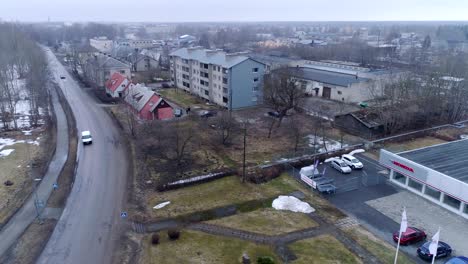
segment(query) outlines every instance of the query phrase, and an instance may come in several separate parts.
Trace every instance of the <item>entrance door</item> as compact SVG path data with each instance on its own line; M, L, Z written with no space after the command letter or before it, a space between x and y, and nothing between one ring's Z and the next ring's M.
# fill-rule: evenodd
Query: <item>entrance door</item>
M325 87L323 88L322 97L329 99L331 98L331 88L329 87Z

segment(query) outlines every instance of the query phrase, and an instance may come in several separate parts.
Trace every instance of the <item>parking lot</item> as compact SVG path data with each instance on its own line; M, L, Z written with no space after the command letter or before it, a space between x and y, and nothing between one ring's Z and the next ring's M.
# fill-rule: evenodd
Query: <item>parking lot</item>
M468 255L468 244L466 240L468 236L468 221L465 219L450 212L435 204L430 203L421 197L393 185L387 182L388 174L387 169L379 165L377 161L358 153L356 157L364 164L363 170L354 170L349 174L343 174L332 168L327 164L319 164L320 173L327 166L325 176L334 179L334 184L337 188L337 193L325 196L328 200L341 210L358 220L360 224L385 241L394 244L391 233L399 229L402 210L406 205L409 225L423 229L430 239L441 225L441 240L451 245L454 250L452 256ZM423 242L407 246L402 246L401 250L405 252L418 263L426 263L417 257L416 250ZM448 258L435 261L443 264Z

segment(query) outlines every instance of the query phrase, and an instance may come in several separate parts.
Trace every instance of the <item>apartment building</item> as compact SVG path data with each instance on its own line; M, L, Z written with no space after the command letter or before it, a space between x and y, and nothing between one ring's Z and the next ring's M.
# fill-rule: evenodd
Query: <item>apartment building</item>
M263 93L262 95L263 77L266 65L248 57L243 53L228 54L221 50L209 50L198 47L194 48L183 48L173 52L170 55L171 78L174 86L177 88L182 89L218 105L231 109L237 109L254 106L262 103Z

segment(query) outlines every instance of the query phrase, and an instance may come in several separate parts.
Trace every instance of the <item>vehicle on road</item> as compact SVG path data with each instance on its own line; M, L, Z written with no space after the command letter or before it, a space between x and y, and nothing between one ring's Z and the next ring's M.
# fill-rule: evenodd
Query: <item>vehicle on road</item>
M61 79L63 80L67 78L64 76L60 76L60 80Z
M446 262L444 263L447 264L468 264L468 257L460 256L456 257L454 257L449 260Z
M405 232L404 231L401 235L400 242L401 245L409 245L409 244L425 240L427 236L425 232L417 228L413 227L408 227ZM398 242L399 233L398 231L393 233L393 241Z
M452 248L446 243L441 241L439 241L436 255L436 259L445 257L450 256L452 252ZM429 250L429 246L431 242L427 242L417 249L418 256L423 259L426 260L432 260L433 255L431 254Z
M86 145L88 144L92 144L92 137L90 131L82 131L82 134L81 139L83 144Z
M332 160L331 159L330 164L331 166L342 173L347 174L347 173L351 173L352 170L345 162L338 158L336 158Z
M348 154L344 154L343 156L342 154L342 161L344 161L347 165L353 169L361 169L363 168L363 164L358 159L353 156Z
M181 109L176 108L174 111L174 116L177 117L181 117L183 114Z

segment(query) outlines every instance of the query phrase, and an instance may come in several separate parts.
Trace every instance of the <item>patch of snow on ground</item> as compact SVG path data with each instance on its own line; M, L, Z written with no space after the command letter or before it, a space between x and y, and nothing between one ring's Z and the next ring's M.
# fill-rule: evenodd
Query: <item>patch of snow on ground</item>
M286 210L296 212L307 213L311 213L315 211L315 209L313 208L307 203L300 200L295 197L291 196L280 196L274 200L271 206L277 210Z
M217 176L223 173L224 172L220 172L218 173L211 173L206 175L198 176L186 179L185 179L170 183L167 185L174 185L191 182L195 182L206 178L210 178L216 176Z
M15 149L6 149L1 151L0 152L0 157L5 157L10 155L14 150Z
M312 135L309 135L305 137L307 138L309 142L308 146L314 148L314 142L316 150L320 153L323 153L328 151L337 150L348 146L349 145L344 143L342 144L337 141L331 139L327 139L323 140L323 137L316 136Z
M23 134L26 135L32 135L32 130L26 130L22 131Z
M15 144L21 143L25 143L34 145L39 146L40 144L41 143L37 140L26 140L28 141L22 140L17 140L17 141L13 139L9 138L0 138L0 150L7 146L11 146Z
M468 135L464 134L462 134L461 136L460 134L460 139L468 139Z
M166 201L166 202L161 203L153 207L153 209L160 209L170 204L171 203L170 201Z

